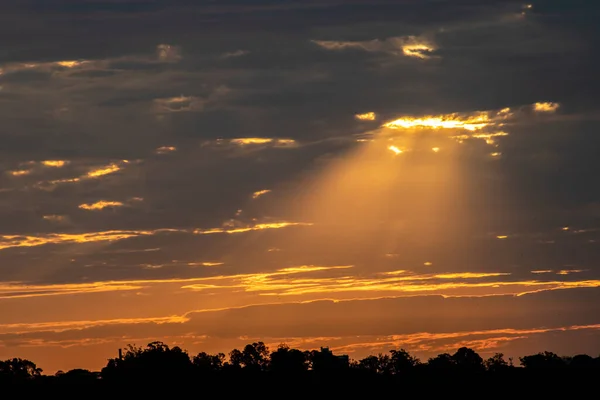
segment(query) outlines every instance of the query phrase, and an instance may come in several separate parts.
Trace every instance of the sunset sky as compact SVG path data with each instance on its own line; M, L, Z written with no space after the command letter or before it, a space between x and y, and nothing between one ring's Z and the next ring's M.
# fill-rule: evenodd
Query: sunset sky
M127 344L144 345L157 339L196 352L225 352L260 339L273 348L282 342L304 350L326 346L355 359L401 347L423 359L467 345L486 357L498 351L512 358L545 350L565 355L600 353L600 91L598 45L600 5L593 1L546 0L531 4L504 0L27 0L0 2L0 359L19 357L32 360L47 373L76 368L99 370Z

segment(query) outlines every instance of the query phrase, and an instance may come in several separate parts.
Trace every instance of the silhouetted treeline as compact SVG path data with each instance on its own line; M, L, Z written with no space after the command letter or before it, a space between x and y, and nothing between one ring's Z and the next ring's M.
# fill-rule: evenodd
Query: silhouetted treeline
M202 352L192 356L179 347L171 347L161 342L153 342L144 347L129 346L115 358L109 359L105 367L99 372L77 369L46 376L32 361L17 358L0 362L0 385L18 384L39 387L58 388L67 386L103 388L114 387L160 387L165 385L179 388L199 384L232 393L267 384L271 387L286 387L301 391L317 387L350 393L354 390L369 388L379 390L400 385L406 389L411 388L421 390L423 394L431 393L446 384L495 387L499 390L539 386L538 390L565 387L577 388L600 379L600 357L581 355L562 357L550 352L546 352L520 357L517 365L500 352L485 360L471 348L461 347L454 354L444 353L423 362L403 349L393 350L386 354L372 355L359 360L350 360L348 356L335 354L327 348L309 351L294 349L282 344L271 352L263 342L248 344L242 349L233 349L227 356L223 353L209 354Z

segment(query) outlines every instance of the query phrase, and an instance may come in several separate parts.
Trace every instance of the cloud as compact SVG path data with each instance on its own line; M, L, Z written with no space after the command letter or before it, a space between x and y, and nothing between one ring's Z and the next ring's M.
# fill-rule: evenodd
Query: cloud
M407 36L403 37L391 37L383 40L375 39L368 41L333 41L313 40L314 43L323 48L328 50L337 51L348 49L358 49L369 52L377 52L388 53L395 56L401 56L412 57L422 59L426 59L431 58L431 53L436 50L436 46L429 40L425 38L413 36Z
M534 110L537 112L542 112L553 113L557 111L560 106L558 103L546 102L539 102L534 104Z
M157 112L174 112L197 111L201 111L205 105L204 101L196 97L192 96L185 96L181 95L181 96L159 99L155 99L154 101Z
M74 346L81 350L107 341L111 346L106 351L132 343L141 344L160 338L169 343L177 342L193 352L202 351L227 351L255 340L263 340L273 347L283 342L302 349L311 349L326 345L338 353L346 353L356 358L401 347L424 359L433 355L467 345L484 355L500 351L508 357L534 353L544 349L565 354L581 352L581 345L589 346L597 335L598 327L580 307L585 307L587 312L594 312L597 303L588 301L598 295L595 291L555 294L539 294L520 297L455 298L423 297L334 302L326 301L295 304L265 305L149 317L37 322L29 323L5 323L0 326L0 341L5 345L13 346L27 355L27 347L34 347L40 356L54 348L63 349ZM101 363L110 355L101 352L93 362ZM62 368L61 362L53 361L51 367ZM568 340L576 337L582 340Z
M177 151L177 148L174 146L162 146L158 148L154 151L158 154L165 154Z
M41 236L4 235L0 236L0 250L16 247L34 247L49 244L80 243L111 241L123 240L134 237L148 235L165 232L176 232L179 230L173 229L162 229L153 231L118 231L88 232L79 234L57 233L53 233Z
M271 190L265 189L264 190L260 190L253 193L252 196L253 199L256 199L262 196L271 192Z
M83 204L79 205L79 208L82 209L92 211L102 210L106 208L113 208L120 207L124 206L124 203L116 201L107 201L101 200L99 201L94 203L88 204Z
M373 112L365 112L367 113L358 114L354 115L357 120L366 121L374 121L376 118L377 117L375 113Z
M204 235L209 234L216 234L223 233L232 234L249 232L254 231L258 231L272 229L279 229L288 227L305 226L312 226L312 223L298 222L287 222L260 223L248 226L246 225L241 225L236 222L230 225L226 225L222 228L202 229L198 229L194 230L194 234L200 234Z

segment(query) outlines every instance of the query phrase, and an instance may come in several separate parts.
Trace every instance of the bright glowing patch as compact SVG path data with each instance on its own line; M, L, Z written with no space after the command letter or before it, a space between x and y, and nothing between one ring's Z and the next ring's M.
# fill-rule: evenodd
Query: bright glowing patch
M83 204L79 205L79 208L82 209L91 211L95 211L102 210L106 208L112 208L121 207L125 205L121 202L115 201L104 201L102 200L95 203L87 204Z
M239 138L237 139L232 139L231 142L237 144L241 145L254 144L263 144L270 143L274 141L274 139L268 138Z
M370 121L374 121L376 118L376 114L373 112L369 112L361 114L356 114L355 117L357 120Z
M220 262L204 262L200 263L201 266L210 267L214 267L224 265L224 263ZM188 263L188 265L193 266L196 264L194 263Z
M540 112L553 113L557 111L560 106L560 104L551 102L539 102L534 104L534 109L536 112Z
M395 153L397 155L401 154L403 151L397 147L393 145L392 145L388 147L388 149Z
M287 227L298 226L312 226L312 223L288 222L278 222L274 223L268 223L258 224L251 226L232 228L218 228L202 230L203 229L197 229L193 232L196 234L212 234L225 233L229 234L242 233L253 231L267 230L272 229L279 229Z
M506 239L509 237L506 235L499 235L497 236L496 237L496 238L501 240Z
M393 129L417 129L421 128L430 129L464 129L470 131L475 131L487 127L491 122L488 113L484 112L480 112L471 116L464 117L457 113L435 116L427 116L419 118L405 117L384 124L383 127Z
M283 139L275 138L268 138L252 137L247 138L241 138L231 139L229 142L233 144L241 146L254 145L272 145L276 147L292 147L297 144L295 140L291 139L281 138Z
M266 194L271 192L271 190L261 190L253 193L252 198L255 199L256 199Z
M121 169L118 165L114 163L99 169L93 170L88 172L86 176L89 178L95 178L110 174L117 172Z
M56 64L62 67L69 68L73 68L79 66L85 62L81 61L78 61L72 60L70 61L62 61L56 62Z
M435 147L431 149L433 150L432 151L436 153L440 151L440 148L439 147Z
M30 170L15 170L11 171L8 171L8 175L9 174L16 177L28 175L33 171Z
M409 44L402 47L403 54L406 56L419 58L421 59L425 59L430 57L429 53L433 52L435 49L427 45L421 44Z
M63 167L68 164L68 162L63 160L46 160L41 162L43 166L50 167L59 168Z
M489 145L498 147L497 138L508 136L510 134L504 130L517 119L528 117L531 107L539 111L552 112L558 107L558 103L537 103L533 105L525 106L515 109L508 107L497 110L466 112L458 112L446 114L417 116L403 116L380 125L382 129L371 133L392 138L418 134L435 132L462 143L467 140L477 139L485 141ZM500 153L496 152L491 155L496 158Z

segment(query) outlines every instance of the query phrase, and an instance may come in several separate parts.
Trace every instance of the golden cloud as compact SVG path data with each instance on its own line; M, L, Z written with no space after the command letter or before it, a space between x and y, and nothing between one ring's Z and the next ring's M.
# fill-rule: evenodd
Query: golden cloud
M261 190L253 193L252 198L255 199L256 199L262 196L271 192L271 190Z
M361 114L356 114L355 117L357 120L368 121L374 121L376 118L376 114L373 112L369 112Z
M434 132L461 143L467 140L483 140L487 144L498 148L497 139L509 135L505 128L509 125L519 122L523 118L527 118L530 112L526 111L533 107L538 111L553 112L558 107L558 103L537 103L532 106L526 106L513 109L508 107L497 110L466 112L458 112L446 114L417 116L404 116L384 123L379 130L368 132L366 136L386 137L390 140L413 136L422 132L427 133ZM490 157L498 157L502 154L497 151L490 153ZM434 153L439 151L439 146L433 148ZM398 150L407 151L394 144ZM387 144L388 149L396 152Z
M257 231L275 229L279 229L288 227L299 226L312 226L312 223L294 222L275 222L273 223L262 223L248 226L227 228L227 227L220 228L204 229L198 229L194 230L194 234L212 234L225 233L230 234L243 233L253 231Z
M553 113L557 111L560 106L560 104L559 103L547 102L539 102L534 104L534 111L539 112L549 113Z
M49 244L89 243L94 242L108 242L122 240L134 237L154 235L159 233L170 232L184 232L176 229L158 229L156 230L118 230L82 233L78 234L62 233L52 233L38 236L22 235L0 235L0 250L17 247L34 247Z
M124 206L124 203L117 201L107 201L101 200L99 201L94 203L86 204L82 204L78 206L81 209L92 211L102 210L106 208L113 208L120 207Z
M33 171L31 170L26 170L22 169L24 170L16 170L8 171L8 174L16 177L28 175Z
M47 167L59 168L63 167L68 164L68 161L62 160L44 160L46 161L41 161L41 164Z
M385 272L373 277L344 276L300 278L285 276L291 273L295 274L353 268L351 265L341 267L304 267L289 269L282 269L269 273L214 277L198 279L196 283L182 287L198 291L228 289L234 288L257 293L262 296L309 296L314 299L321 299L324 294L328 298L346 293L370 293L375 296L385 293L397 295L435 294L450 297L457 296L504 295L508 294L519 295L542 291L586 287L600 287L600 280L571 281L505 280L488 280L492 278L509 277L510 273L493 273L463 272L440 274L418 274L403 270Z
M245 146L243 145L250 145L271 144L277 147L287 147L294 146L297 144L295 140L291 139L281 138L260 138L257 137L253 138L241 138L231 139L229 142L233 144Z
M83 175L46 181L37 182L34 186L39 189L50 190L54 189L58 185L70 183L75 183L91 179L97 179L120 171L131 162L128 160L122 160L119 162L115 162L105 165L93 168Z
M138 318L127 318L100 320L86 320L62 321L23 323L0 324L0 333L4 334L9 333L14 333L16 334L41 331L62 332L75 329L84 329L101 326L129 324L164 324L168 323L172 324L189 322L189 318L182 316L172 315L174 316L160 317Z
M431 58L431 53L437 49L436 45L430 40L423 37L411 36L405 36L401 37L393 37L382 40L377 39L366 41L333 41L313 40L312 42L325 49L334 51L338 51L348 49L357 49L369 52L377 52L386 53L397 56L402 56L425 59Z

